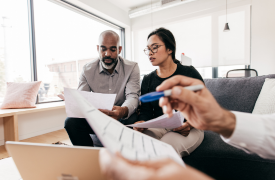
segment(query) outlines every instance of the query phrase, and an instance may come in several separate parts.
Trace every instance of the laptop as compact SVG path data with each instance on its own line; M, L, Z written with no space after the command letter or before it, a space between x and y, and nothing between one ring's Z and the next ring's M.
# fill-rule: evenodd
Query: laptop
M99 160L99 152L100 148L92 147L73 146L53 145L34 143L16 142L10 141L6 141L6 148L8 152L12 157L23 180L68 180L106 180L103 176L100 171Z

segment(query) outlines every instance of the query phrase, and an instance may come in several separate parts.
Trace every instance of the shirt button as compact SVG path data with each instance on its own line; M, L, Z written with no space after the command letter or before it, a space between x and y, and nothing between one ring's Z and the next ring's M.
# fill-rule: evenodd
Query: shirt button
M246 147L246 145L247 144L243 143L238 144L242 147Z
M111 90L110 88L109 91Z

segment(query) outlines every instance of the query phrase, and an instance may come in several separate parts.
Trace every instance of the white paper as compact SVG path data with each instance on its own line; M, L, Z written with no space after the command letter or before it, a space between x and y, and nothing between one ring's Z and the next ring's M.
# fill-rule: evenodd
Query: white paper
M125 158L132 160L146 160L163 157L170 158L178 163L183 166L186 166L181 158L176 152L171 145L160 141L141 133L133 130L125 126L118 121L108 116L101 112L94 106L80 95L78 91L67 90L71 92L70 93L75 104L79 107L80 111L96 134L99 139L105 148L106 148L112 153L120 152Z
M74 89L64 88L65 101L65 105L67 117L73 117L80 118L84 118L78 105L72 96L71 92L77 92L89 102L95 106L95 108L100 109L112 110L116 98L116 94L106 94L98 93L83 91L76 90Z
M169 116L165 114L161 116L160 116L157 118L147 121L143 123L134 124L128 125L126 125L131 127L148 128L161 128L172 129L180 127L183 124L184 118L180 112L178 111L179 112L175 112L171 118L167 117Z

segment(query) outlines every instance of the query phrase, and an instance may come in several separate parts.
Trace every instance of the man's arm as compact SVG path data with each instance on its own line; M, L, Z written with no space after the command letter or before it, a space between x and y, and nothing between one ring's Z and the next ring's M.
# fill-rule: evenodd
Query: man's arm
M248 153L255 153L263 158L270 159L275 159L275 114L265 115L258 115L246 113L238 112L231 112L235 114L236 119L236 123L235 130L229 138L222 136L222 139L227 143L233 146L243 150Z
M124 118L128 119L136 110L138 106L140 93L140 72L138 64L136 64L132 71L127 83L126 82L125 93L126 99L124 103L123 103L121 107L127 107L128 109L128 115Z
M224 109L219 105L207 88L203 88L202 90L195 92L188 90L182 87L194 85L203 84L201 81L183 76L175 76L163 82L157 89L157 91L161 91L169 89L172 89L172 94L169 98L165 97L161 98L160 105L163 109L163 112L172 117L172 110L175 109L179 110L193 127L204 130L210 130L220 134L225 138L229 138L228 143L236 147L255 153L264 158L275 159L275 114L271 115L257 115L245 113L231 112Z
M91 92L92 91L89 85L88 84L84 71L85 66L84 65L83 70L80 76L79 81L78 88L76 89L83 91L87 91Z

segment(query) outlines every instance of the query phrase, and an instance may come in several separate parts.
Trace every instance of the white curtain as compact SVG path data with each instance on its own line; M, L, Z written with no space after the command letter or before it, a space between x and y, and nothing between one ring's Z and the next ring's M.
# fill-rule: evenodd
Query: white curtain
M227 19L229 24L230 30L229 32L223 32L224 26L226 21L225 16L225 11L221 11L190 19L178 21L160 25L154 28L164 27L170 30L175 37L177 46L176 47L176 58L180 60L182 53L191 58L194 67L213 67L233 65L250 65L250 4L232 9L228 9ZM152 30L152 28L143 28L145 29L140 29L133 32L133 44L134 60L139 62L141 71L151 71L155 69L151 64L143 51L147 44L147 37Z

